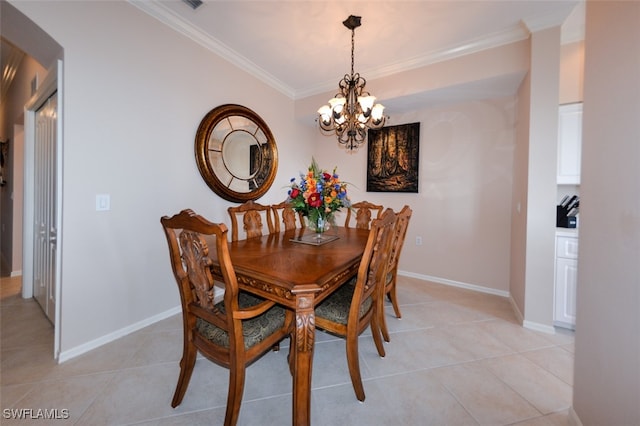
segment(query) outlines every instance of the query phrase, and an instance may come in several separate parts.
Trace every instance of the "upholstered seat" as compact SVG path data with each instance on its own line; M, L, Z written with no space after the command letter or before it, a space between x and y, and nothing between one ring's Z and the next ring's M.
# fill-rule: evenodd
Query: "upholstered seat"
M260 316L247 320L243 322L242 333L244 341L244 346L246 350L260 343L285 325L285 310L277 305ZM197 318L196 327L199 333L205 338L215 344L227 348L230 346L230 340L229 333L225 330L214 325L201 318ZM244 309L253 307L263 302L264 300L240 291L238 300L239 308ZM226 312L224 302L219 302L213 307L225 315Z
M223 224L213 224L190 210L184 210L173 217L162 217L161 221L168 243L172 269L179 288L183 320L183 354L180 363L180 373L171 405L175 407L180 405L185 394L196 362L197 351L201 353L208 359L229 369L227 405L224 421L225 426L231 426L237 424L243 393L246 367L258 359L293 332L293 314L272 302L240 291L234 269L228 252L227 227ZM222 302L214 303L214 282L211 270L212 260L209 256L209 244L214 247L221 272L224 294Z
M345 308L350 306L355 289L357 278L355 277L342 286L327 299L316 308L316 315L335 323L346 325L349 318L349 310ZM368 297L360 304L359 317L360 319L368 312L371 307L372 301L372 297Z
M379 218L383 211L384 206L371 203L367 201L360 201L362 202L353 203L347 211L345 222L345 227L351 227L352 216L355 216L355 227L361 229L369 229L372 220Z
M379 310L382 306L381 300L384 296L384 288L387 264L396 216L391 209L387 209L380 219L376 219L372 223L364 253L356 277L343 285L315 308L315 321L316 327L346 339L347 360L351 379L357 399L364 402L365 396L359 365L358 344L358 337L369 325L378 353L381 357L385 356L379 321L381 317Z

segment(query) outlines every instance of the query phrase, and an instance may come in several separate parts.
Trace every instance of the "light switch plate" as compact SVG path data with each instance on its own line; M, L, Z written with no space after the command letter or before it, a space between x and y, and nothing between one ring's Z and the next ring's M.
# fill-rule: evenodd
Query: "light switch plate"
M106 211L110 210L110 195L108 194L97 194L96 197L96 211Z

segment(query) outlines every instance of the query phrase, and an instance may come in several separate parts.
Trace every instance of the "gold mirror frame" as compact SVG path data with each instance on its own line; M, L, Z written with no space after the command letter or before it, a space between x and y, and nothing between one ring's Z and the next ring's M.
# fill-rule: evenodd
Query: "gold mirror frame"
M278 162L277 148L274 137L267 125L258 114L246 107L234 104L224 104L213 109L205 115L198 128L195 140L195 150L196 162L201 175L206 183L216 194L229 201L242 203L251 200L255 200L264 195L271 186L275 178Z

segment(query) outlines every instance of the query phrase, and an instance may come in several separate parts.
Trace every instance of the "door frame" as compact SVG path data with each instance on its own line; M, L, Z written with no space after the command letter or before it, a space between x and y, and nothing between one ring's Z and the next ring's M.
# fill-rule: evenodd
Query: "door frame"
M55 64L49 69L46 76L24 108L24 190L23 231L23 257L22 298L33 298L34 270L34 238L35 232L34 225L34 201L35 185L34 181L36 112L50 96L57 92L58 102L57 115L56 178L56 197L55 201L56 209L57 246L55 264L56 269L55 278L54 349L54 358L58 360L61 349L61 323L62 265L62 244L63 240L62 219L63 131L63 60L57 60Z

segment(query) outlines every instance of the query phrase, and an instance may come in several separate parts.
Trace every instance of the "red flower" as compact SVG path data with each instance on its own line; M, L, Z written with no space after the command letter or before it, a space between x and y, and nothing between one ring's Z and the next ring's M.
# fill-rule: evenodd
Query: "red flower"
M297 198L300 193L300 190L297 188L293 188L290 192L290 197L293 199Z
M323 178L325 181L329 181L331 179L332 175L326 172L323 172Z
M308 200L307 200L310 207L314 208L318 208L322 206L322 201L319 193L316 192L309 195Z

